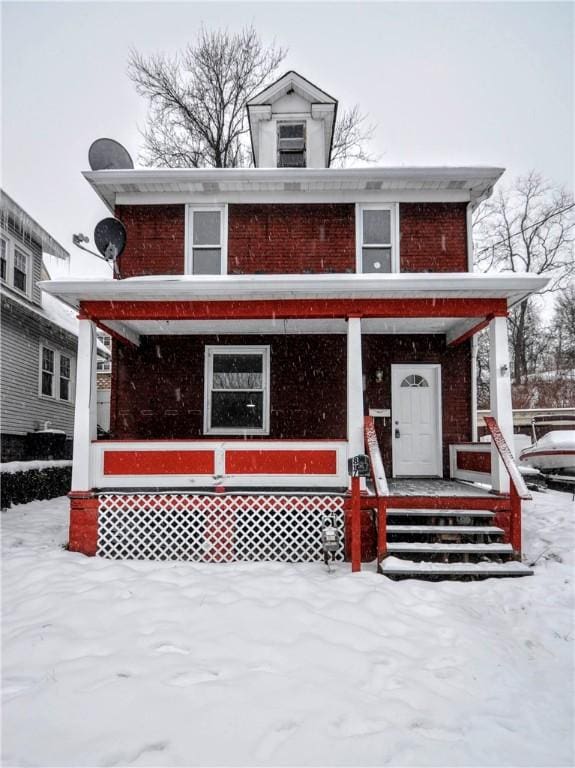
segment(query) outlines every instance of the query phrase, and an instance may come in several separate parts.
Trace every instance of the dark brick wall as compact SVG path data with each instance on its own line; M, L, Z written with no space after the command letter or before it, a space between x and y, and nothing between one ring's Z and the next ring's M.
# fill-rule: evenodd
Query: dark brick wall
M467 271L467 236L466 203L401 203L400 208L400 259L402 272L452 272Z
M257 205L229 205L228 212L228 269L230 273L300 273L308 271L315 273L355 271L355 209L353 204L323 204Z
M162 274L184 274L185 209L185 205L126 205L116 207L115 216L123 222L127 233L127 244L124 252L118 261L120 276L124 278L141 275Z
M365 335L362 344L363 366L366 377L366 407L381 408L391 408L391 363L441 363L443 423L443 458L444 476L449 476L449 444L471 441L471 352L470 341L453 348L447 347L443 336L433 335L395 336L377 335ZM386 473L391 477L392 467L391 443L392 439L392 426L389 418L384 428L383 420L378 418L375 422ZM382 383L375 383L375 372L379 367L385 372Z
M271 429L269 437L276 439L346 439L346 336L292 336L208 337L145 337L139 349L113 344L111 437L119 439L194 439L203 437L204 347L208 344L271 344ZM446 346L444 337L435 335L401 336L365 335L362 346L364 371L366 376L365 409L372 407L391 408L391 363L440 363L442 367L444 474L449 474L448 444L471 441L471 355L469 342L452 349ZM391 475L391 423L376 419L376 426L387 474ZM384 381L378 385L375 381L376 368L384 369Z
M195 439L203 436L204 372L204 346L210 344L271 344L271 393L270 438L281 439L315 438L320 439L346 439L346 368L345 359L346 341L344 336L292 336L265 336L185 337L163 336L143 338L141 346L135 349L114 343L111 406L111 436L120 439Z
M231 204L228 208L228 271L232 274L266 273L273 274L298 273L355 272L355 208L352 204ZM402 272L448 272L467 271L466 203L401 203L400 208L400 255ZM118 263L122 277L150 274L182 274L184 270L185 224L185 205L130 205L116 207L116 216L122 220L127 230L127 247Z

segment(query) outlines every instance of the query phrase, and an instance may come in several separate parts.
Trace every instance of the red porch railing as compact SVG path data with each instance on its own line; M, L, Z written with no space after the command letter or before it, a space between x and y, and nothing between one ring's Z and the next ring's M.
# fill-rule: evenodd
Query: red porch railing
M518 466L495 418L491 416L485 416L484 420L489 433L509 476L510 482L510 542L516 554L521 555L521 500L530 500L532 497L527 488Z
M389 490L375 429L374 418L366 415L364 422L364 429L366 449L371 461L371 472L376 498L377 528L377 565L387 554L387 502L389 494Z

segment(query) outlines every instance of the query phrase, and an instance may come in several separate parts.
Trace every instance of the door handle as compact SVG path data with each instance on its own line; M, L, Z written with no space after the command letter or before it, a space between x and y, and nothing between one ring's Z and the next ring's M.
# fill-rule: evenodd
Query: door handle
M399 438L400 436L400 431L397 427L395 430L395 438Z

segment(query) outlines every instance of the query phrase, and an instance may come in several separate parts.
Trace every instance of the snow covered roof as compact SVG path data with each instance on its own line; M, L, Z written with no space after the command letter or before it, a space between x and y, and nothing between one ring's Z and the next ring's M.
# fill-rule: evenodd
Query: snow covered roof
M42 290L61 297L77 307L82 300L188 300L192 301L315 298L464 298L506 298L509 308L529 295L546 287L547 278L532 274L418 273L380 275L369 274L265 275L168 275L135 277L119 280L95 278L68 278L40 283Z
M407 201L469 202L476 205L491 194L493 186L504 172L503 167L377 167L338 169L328 168L138 169L87 171L82 174L111 211L119 204L208 202L354 202L360 199L364 202Z
M70 257L69 252L65 249L34 219L9 196L5 191L0 189L0 209L3 222L6 216L12 217L17 226L25 233L29 234L32 238L40 243L43 250L57 258L66 260Z
M42 291L42 308L46 316L51 322L75 336L78 336L78 324L77 313L75 309L59 300L59 299L47 292Z

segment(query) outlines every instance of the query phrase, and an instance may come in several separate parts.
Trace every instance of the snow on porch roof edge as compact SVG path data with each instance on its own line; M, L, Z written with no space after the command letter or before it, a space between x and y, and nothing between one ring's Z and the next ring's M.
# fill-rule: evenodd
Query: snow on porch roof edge
M491 275L468 273L416 274L410 273L381 276L337 274L315 275L285 275L201 276L191 275L136 277L119 280L94 278L65 278L40 283L41 288L49 293L60 297L77 306L83 301L99 300L120 301L231 301L305 299L369 298L384 299L393 297L432 298L448 297L457 298L507 298L509 308L546 286L548 278L530 274L499 274Z

